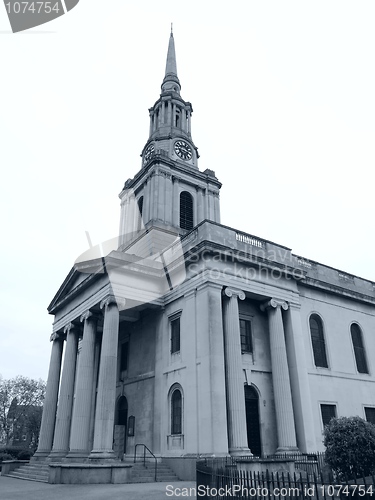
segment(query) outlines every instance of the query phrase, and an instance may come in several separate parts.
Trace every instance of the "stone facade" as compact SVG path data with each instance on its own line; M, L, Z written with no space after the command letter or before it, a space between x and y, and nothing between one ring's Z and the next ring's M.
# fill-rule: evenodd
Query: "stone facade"
M371 420L375 411L375 365L370 353L375 350L375 283L294 255L290 249L220 224L219 192L221 185L212 170L198 170L198 151L191 137L192 105L181 98L172 34L169 43L166 72L160 97L150 111L150 134L142 153L141 169L134 178L127 180L121 194L120 236L81 256L49 306L49 312L55 317L51 339L52 351L37 459L72 462L104 462L133 456L136 444L143 443L158 457L267 454L291 452L310 452L322 450L323 425L331 416L358 415Z

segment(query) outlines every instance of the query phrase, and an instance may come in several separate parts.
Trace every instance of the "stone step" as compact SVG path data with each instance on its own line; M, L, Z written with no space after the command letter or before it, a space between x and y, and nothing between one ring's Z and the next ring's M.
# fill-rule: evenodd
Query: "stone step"
M18 479L34 481L39 482L48 483L48 478L35 474L27 474L21 473L16 470L15 470L6 476L9 477L16 478Z

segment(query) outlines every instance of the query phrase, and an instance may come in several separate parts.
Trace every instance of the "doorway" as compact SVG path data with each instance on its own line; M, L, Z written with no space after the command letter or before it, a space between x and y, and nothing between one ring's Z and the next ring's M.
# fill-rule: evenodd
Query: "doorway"
M128 411L128 405L127 400L125 396L121 396L118 401L117 406L117 426L122 426L123 428L123 441L123 452L125 455L126 451L126 442Z
M253 386L245 385L245 403L246 413L247 433L248 445L253 455L257 456L261 456L261 444L260 429L259 406L259 396L257 392Z

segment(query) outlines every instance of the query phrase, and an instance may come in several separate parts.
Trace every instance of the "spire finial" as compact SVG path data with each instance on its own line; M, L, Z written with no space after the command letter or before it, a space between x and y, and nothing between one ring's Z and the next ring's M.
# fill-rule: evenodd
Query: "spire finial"
M173 23L171 23L171 32L169 40L167 57L165 75L162 85L162 91L173 91L179 93L181 88L179 80L177 74L177 69L175 49L175 45L173 33Z

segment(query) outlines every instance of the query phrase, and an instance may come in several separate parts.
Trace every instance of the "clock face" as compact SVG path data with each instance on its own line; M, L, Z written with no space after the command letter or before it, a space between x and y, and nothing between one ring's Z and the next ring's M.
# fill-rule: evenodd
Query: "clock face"
M180 140L177 140L174 145L174 149L177 155L184 160L190 160L192 157L192 150L189 144L184 141Z
M153 154L155 150L154 144L150 144L146 149L144 155L144 163L145 163L150 159Z

